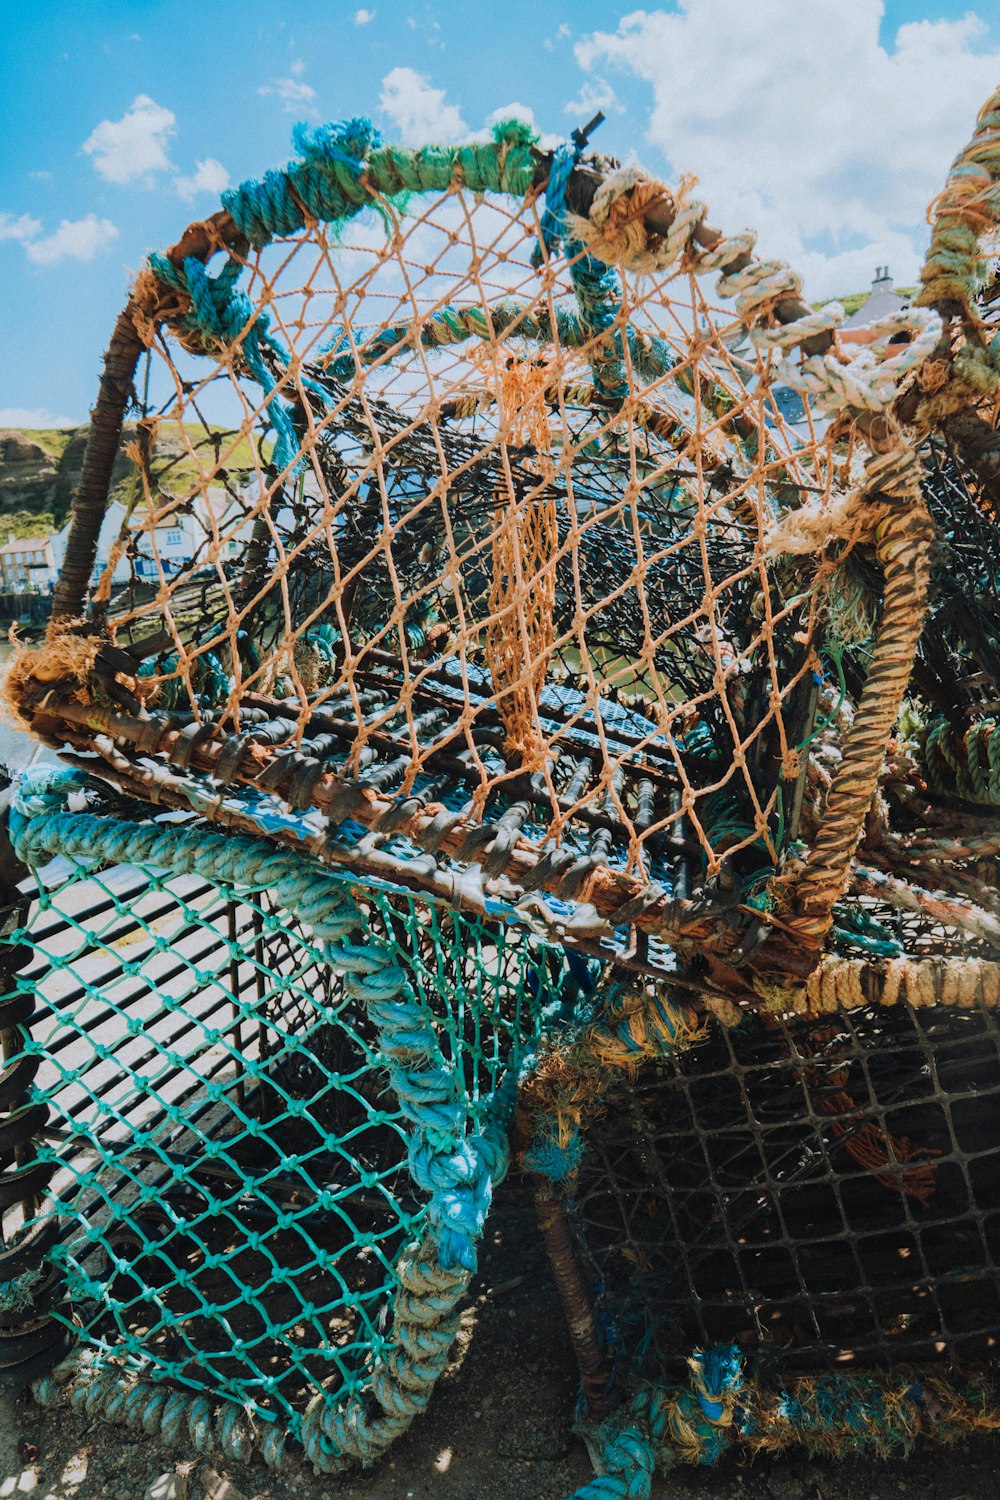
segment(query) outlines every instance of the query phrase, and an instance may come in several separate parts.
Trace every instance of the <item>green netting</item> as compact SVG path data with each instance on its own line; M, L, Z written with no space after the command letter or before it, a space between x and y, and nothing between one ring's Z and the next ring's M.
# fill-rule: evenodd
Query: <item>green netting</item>
M86 1402L120 1414L124 1402L163 1432L186 1425L194 1438L244 1454L255 1442L276 1463L296 1439L320 1469L375 1455L424 1405L456 1331L455 1305L475 1267L475 1243L506 1160L506 1125L517 1070L536 1038L540 1014L565 980L565 962L528 934L462 916L388 888L357 891L308 860L244 838L64 812L65 774L20 824L20 849L43 867L29 924L11 935L34 953L17 984L40 1001L24 1052L40 1060L34 1097L50 1109L40 1153L55 1166L43 1214L58 1222L58 1240L48 1255L65 1276L70 1301L56 1314L73 1327L86 1357L66 1371ZM241 860L246 874L239 882L205 872ZM296 878L309 892L292 911L286 893ZM106 862L117 847L133 847L137 863Z

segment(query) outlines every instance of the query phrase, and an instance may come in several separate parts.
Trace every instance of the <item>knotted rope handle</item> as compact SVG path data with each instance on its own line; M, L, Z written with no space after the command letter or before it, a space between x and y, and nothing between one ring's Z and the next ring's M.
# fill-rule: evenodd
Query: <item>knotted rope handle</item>
M824 821L792 897L792 926L816 961L833 919L833 906L845 890L851 866L878 783L886 747L902 705L927 608L934 528L915 483L908 498L899 492L903 506L889 511L875 528L875 551L885 577L883 612L873 658L843 756L828 797ZM994 349L987 348L975 299L981 283L982 238L1000 222L1000 93L998 89L980 111L972 140L954 160L945 187L932 206L934 226L916 303L936 309L945 319L961 317L967 343L952 365L956 391L938 410L908 393L897 405L894 416L901 421L937 420L946 437L952 423L979 419L955 409L956 399L968 401L992 373L994 386L1000 376L1000 339ZM978 378L969 381L970 366L978 372Z
M935 307L945 315L961 315L971 336L980 336L981 321L976 308L976 296L981 284L982 238L995 230L1000 219L1000 87L980 109L973 137L953 162L944 188L931 206L933 226L930 246L920 275L921 289L915 300L921 306Z

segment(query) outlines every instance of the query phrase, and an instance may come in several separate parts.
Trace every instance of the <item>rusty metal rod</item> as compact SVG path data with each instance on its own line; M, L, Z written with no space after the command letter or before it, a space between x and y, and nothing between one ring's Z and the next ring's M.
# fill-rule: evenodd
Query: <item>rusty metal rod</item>
M543 1180L536 1189L534 1197L538 1225L547 1250L580 1372L586 1406L590 1417L603 1420L616 1406L608 1394L610 1365L601 1349L596 1320L577 1255L564 1205Z

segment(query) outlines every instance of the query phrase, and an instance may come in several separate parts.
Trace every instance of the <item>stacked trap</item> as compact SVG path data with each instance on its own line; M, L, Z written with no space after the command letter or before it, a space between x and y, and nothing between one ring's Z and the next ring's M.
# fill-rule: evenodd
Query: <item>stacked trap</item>
M857 1401L874 1403L874 1445L983 1422L996 1313L994 1126L1000 913L991 881L999 842L996 359L980 270L998 173L991 107L941 197L920 296L858 348L838 343L839 308L809 309L789 267L756 257L753 234L713 230L688 181L676 190L589 152L586 132L550 153L516 120L463 147L394 148L364 119L297 133L295 163L225 194L223 209L145 267L113 334L49 635L11 664L6 695L19 716L72 767L67 779L24 780L11 814L10 1063L25 1225L9 1242L8 1310L45 1353L69 1327L83 1352L40 1387L119 1417L282 1462L298 1444L321 1470L372 1457L421 1409L444 1360L521 1083L519 1141L578 1346L595 1450L627 1491L670 1451L710 1458L729 1442L844 1444ZM126 437L132 477L112 495L111 472L132 390L142 392ZM118 542L90 583L109 503L121 508ZM14 891L27 866L40 872L44 897L30 918ZM894 1374L901 1359L942 1365L934 1387Z
M10 1289L30 1308L44 1279L61 1292L48 1319L72 1331L83 1353L38 1390L43 1400L74 1394L90 1411L123 1416L170 1440L185 1432L201 1448L280 1465L298 1448L321 1473L376 1456L422 1409L448 1355L494 1185L504 1175L517 1069L536 1037L542 1006L558 1003L567 967L556 953L388 889L359 893L262 842L121 819L59 810L81 778L51 772L33 791L29 832L15 810L17 848L44 867L34 919L10 935L26 949L18 984L36 1003L19 1052L34 1075L34 1165L50 1190L30 1229L55 1274L29 1265Z

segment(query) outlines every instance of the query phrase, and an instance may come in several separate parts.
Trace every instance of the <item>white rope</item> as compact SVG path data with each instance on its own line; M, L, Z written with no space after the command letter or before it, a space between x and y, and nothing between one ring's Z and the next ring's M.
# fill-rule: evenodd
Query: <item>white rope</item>
M844 320L845 310L839 302L832 302L815 312L797 320L792 324L769 328L759 328L751 331L751 339L757 350L777 349L783 352L798 346L802 342L823 333L835 331Z
M758 316L769 310L777 299L788 296L799 296L802 289L802 279L784 262L774 260L754 261L739 271L727 272L720 276L716 284L716 291L721 298L736 298L736 310L741 320L747 326ZM702 269L699 264L695 269L699 273Z
M799 364L788 358L780 362L776 373L792 388L809 397L811 403L820 413L831 413L848 406L876 412L886 411L898 397L902 384L936 348L941 337L942 321L938 313L922 308L911 308L893 314L872 326L878 337L846 365L835 353L808 357ZM900 332L910 332L914 337L890 356L888 338Z
M754 260L737 271L724 269L753 252L757 238L750 230L727 237L710 247L699 247L693 236L707 215L706 205L691 194L696 180L686 176L670 195L674 205L674 220L656 249L650 249L641 220L615 226L611 221L613 205L636 186L656 181L638 167L630 166L608 175L596 192L588 219L575 221L577 232L592 254L639 274L665 270L690 255L694 274L721 271L715 288L719 297L735 299L737 313L758 352L776 350L786 355L812 337L837 330L844 317L843 307L836 302L782 327L752 327L757 320L771 313L778 299L801 296L802 280L783 260ZM818 413L829 414L848 408L883 413L897 400L902 385L936 348L943 324L935 311L909 307L874 324L875 339L848 362L837 351L798 360L783 358L775 369L778 377L809 400ZM889 338L902 332L912 335L910 342L898 348L889 344Z

